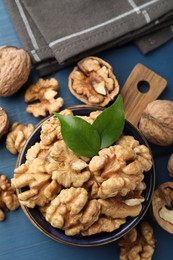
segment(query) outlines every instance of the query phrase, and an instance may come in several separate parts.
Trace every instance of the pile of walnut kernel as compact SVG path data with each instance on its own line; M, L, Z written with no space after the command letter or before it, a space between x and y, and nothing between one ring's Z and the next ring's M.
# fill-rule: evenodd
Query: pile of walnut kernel
M26 112L31 113L36 117L42 116L44 117L51 114L55 111L59 111L63 104L64 104L64 100L61 97L55 98L58 92L58 82L55 78L45 79L45 80L40 78L37 82L33 84L28 87L25 93L25 101L30 103L39 100L40 102L29 104L26 109ZM22 149L27 140L34 130L35 129L34 125L30 123L25 125L21 123L17 122L14 122L10 128L6 138L6 147L9 152L13 154L19 153ZM1 118L1 111L0 109L0 120ZM2 120L5 121L4 119L5 113ZM4 133L3 134L7 132L3 131Z
M135 260L139 259L144 260L151 260L154 252L155 246L155 241L152 227L146 222L142 222L136 227L129 231L128 233L118 240L118 244L120 248L120 260L130 260L135 259Z
M86 236L102 232L111 232L117 229L126 222L128 216L135 217L140 213L144 199L141 193L145 190L144 175L152 168L152 159L148 147L141 145L131 136L122 135L116 143L108 148L102 149L97 156L90 158L82 157L76 154L70 149L66 145L61 135L59 119L52 117L43 123L40 136L40 142L35 143L27 152L26 157L26 162L15 169L12 181L12 186L18 189L27 188L27 190L23 189L18 195L20 204L31 208L38 206L46 220L54 227L64 230L66 235L71 236L80 234ZM82 117L91 124L100 112L96 111L91 113L88 117ZM72 115L71 111L67 109L60 112L63 114Z

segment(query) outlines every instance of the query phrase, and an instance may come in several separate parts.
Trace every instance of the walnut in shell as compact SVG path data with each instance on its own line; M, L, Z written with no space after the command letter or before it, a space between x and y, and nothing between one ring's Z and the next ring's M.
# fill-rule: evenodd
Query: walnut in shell
M146 109L143 111L139 124L139 129L150 142L161 146L167 146L173 144L173 102L168 100L155 100L147 105Z
M0 74L0 96L1 96L5 97L10 96L17 92L24 84L28 79L30 73L31 67L31 60L29 54L23 49L11 46L4 46L0 47L0 69L1 67Z
M173 153L172 153L168 161L168 171L170 176L173 177Z
M164 182L166 183L162 183L155 191L152 200L152 207L153 215L158 224L165 230L170 233L173 234L173 190L173 182Z
M7 133L10 125L9 119L7 114L4 109L0 107L0 138L5 134Z
M91 56L83 59L79 61L77 65L71 73L69 77L69 88L71 92L76 98L85 103L91 105L96 105L105 106L118 94L119 90L119 85L111 67L110 64L99 58Z

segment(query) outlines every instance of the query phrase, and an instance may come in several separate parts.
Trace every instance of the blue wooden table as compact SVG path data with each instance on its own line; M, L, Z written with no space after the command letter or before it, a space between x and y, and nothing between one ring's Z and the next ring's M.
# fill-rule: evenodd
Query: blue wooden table
M119 260L119 250L115 242L103 246L88 248L83 248L61 244L49 238L33 226L20 207L17 211L8 213L5 221L0 223L0 259L7 260L16 259L20 259L24 260L31 259L53 260L57 259L64 260L74 260L78 259L85 260ZM173 100L173 39L166 44L146 56L142 55L138 49L133 44L129 44L122 47L109 50L99 54L100 57L108 61L112 66L121 87L122 87L131 71L137 63L141 63L153 70L157 73L165 78L168 82L167 88L159 98L164 99ZM27 83L19 92L12 96L7 98L0 97L0 105L8 112L11 124L17 121L24 124L30 123L37 124L42 118L35 118L30 114L25 111L27 105L24 101L24 94L27 87L39 78L33 68L29 79ZM149 211L145 217L153 227L156 240L156 246L153 260L173 260L173 253L172 249L173 241L173 235L168 233L158 226L153 219ZM23 47L15 30L13 23L2 0L0 2L0 45L13 45L19 47ZM173 150L173 146L165 147L160 147L152 145L151 147L154 157L156 172L156 187L166 181L172 181L168 174L167 167L167 162L170 155ZM70 92L67 85L69 72L70 73L74 66L70 66L50 76L58 79L60 87L59 95L64 98L64 107L81 104ZM0 139L0 174L5 174L10 180L13 176L13 172L16 164L17 155L13 155L8 152L5 147L5 138Z

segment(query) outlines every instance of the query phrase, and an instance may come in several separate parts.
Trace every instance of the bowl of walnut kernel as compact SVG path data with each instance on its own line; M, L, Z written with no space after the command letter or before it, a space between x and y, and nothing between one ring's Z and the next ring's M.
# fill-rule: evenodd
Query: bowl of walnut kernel
M56 116L51 116L42 121L37 127L27 142L19 156L12 181L12 185L17 189L17 194L22 208L29 219L38 229L51 238L59 242L79 246L96 246L112 242L120 238L138 224L148 210L153 192L155 183L155 174L153 161L149 146L145 139L136 128L127 121L125 121L123 133L117 141L112 145L99 151L97 155L90 158L84 156L80 156L73 152L64 142L61 132L60 122ZM63 110L59 114L78 116L82 118L91 124L101 111L96 108L86 106L78 106Z

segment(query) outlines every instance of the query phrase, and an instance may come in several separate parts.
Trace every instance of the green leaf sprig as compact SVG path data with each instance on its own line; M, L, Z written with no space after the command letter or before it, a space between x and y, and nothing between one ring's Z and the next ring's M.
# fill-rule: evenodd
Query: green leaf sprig
M124 113L122 96L118 95L117 99L112 105L101 112L94 121L93 124L88 123L88 122L81 118L76 116L72 116L62 115L58 113L54 112L54 113L58 118L60 122L62 136L67 146L76 153L82 156L92 157L98 154L99 150L103 148L108 147L114 143L119 138L123 131L125 122L125 118Z

